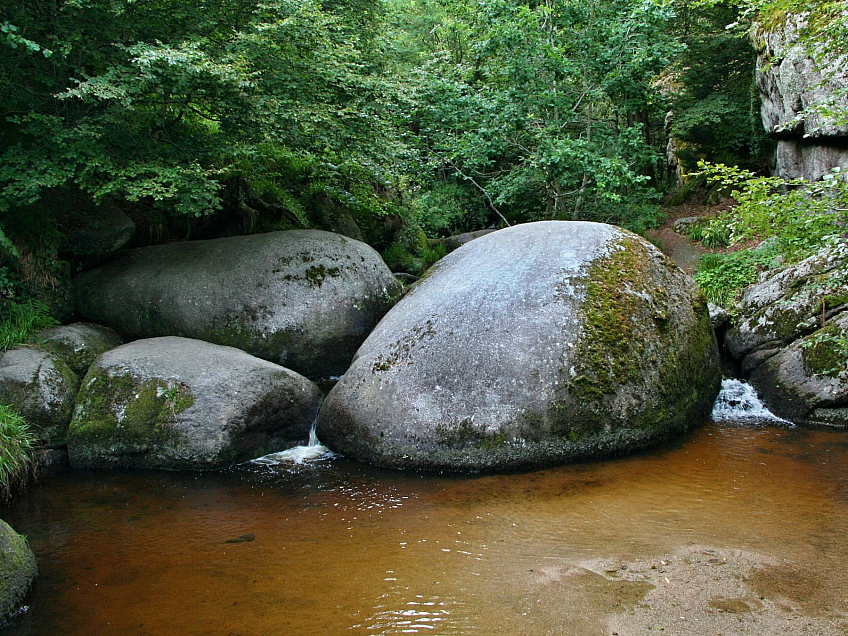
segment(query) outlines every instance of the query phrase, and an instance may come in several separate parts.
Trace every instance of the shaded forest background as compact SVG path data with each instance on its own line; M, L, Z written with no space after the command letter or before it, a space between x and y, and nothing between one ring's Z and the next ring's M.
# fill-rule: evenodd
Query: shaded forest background
M765 172L770 149L759 119L749 27L755 15L775 16L793 8L792 0L753 4L745 0L228 0L213 3L178 0L3 0L0 52L0 302L15 304L61 284L79 265L63 253L63 239L74 223L96 223L98 205L116 204L136 222L135 245L303 227L346 229L378 249L393 270L417 274L444 253L430 240L460 232L544 219L582 219L615 223L640 232L661 222L661 200L700 159ZM668 163L668 140L673 137L678 165ZM818 2L824 14L838 3Z

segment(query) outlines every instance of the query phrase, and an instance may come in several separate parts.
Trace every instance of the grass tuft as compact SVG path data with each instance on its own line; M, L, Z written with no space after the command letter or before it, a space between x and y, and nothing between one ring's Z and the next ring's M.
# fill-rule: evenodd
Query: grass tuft
M0 316L0 352L16 347L27 340L34 333L60 323L50 315L49 308L44 304L37 301L29 300L21 303L9 302L3 307L2 316Z
M15 488L23 486L32 473L34 465L32 458L32 452L36 441L25 419L9 406L0 401L0 502L7 501Z

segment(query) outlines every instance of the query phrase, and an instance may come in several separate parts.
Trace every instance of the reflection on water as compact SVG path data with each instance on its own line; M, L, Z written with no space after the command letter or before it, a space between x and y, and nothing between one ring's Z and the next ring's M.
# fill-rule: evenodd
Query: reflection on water
M641 613L671 607L683 617L685 603L698 604L701 620L732 620L765 634L766 609L812 621L809 633L841 633L848 589L842 565L848 546L848 442L843 433L780 428L747 428L710 423L670 446L637 456L518 474L470 476L389 472L358 465L340 458L304 465L288 464L201 475L160 472L68 472L49 479L0 512L19 531L27 535L39 561L40 576L28 601L32 609L14 633L27 634L612 634L637 633ZM734 633L729 627L698 632L690 617L686 632L664 623L665 634ZM685 581L701 581L703 598L687 599ZM808 580L815 581L815 596L797 591Z

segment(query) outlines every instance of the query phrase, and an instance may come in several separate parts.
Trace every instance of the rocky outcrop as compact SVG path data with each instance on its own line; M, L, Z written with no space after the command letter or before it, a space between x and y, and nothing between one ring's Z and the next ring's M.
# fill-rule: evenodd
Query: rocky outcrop
M483 229L475 231L463 233L451 236L444 239L443 243L448 252L453 251L466 244L476 239L496 231L495 229Z
M828 246L798 264L767 272L762 280L746 289L739 303L737 323L727 332L725 343L729 355L739 362L743 374L747 375L770 409L780 416L798 423L822 423L848 427L848 241L843 240Z
M64 442L65 432L72 416L74 401L80 380L59 356L31 347L21 347L7 351L0 356L0 400L10 405L33 426L33 431L40 441L55 444Z
M550 464L629 451L668 438L707 417L721 382L717 350L706 305L691 280L658 250L635 234L607 225L583 222L542 222L517 226L478 238L439 261L384 319L360 348L348 372L328 395L318 419L318 436L332 448L350 456L384 466L450 469L502 469Z
M789 15L784 24L768 29L761 27L755 30L753 38L757 51L757 68L756 79L761 99L761 113L763 124L767 132L778 136L776 163L776 174L785 178L819 179L837 166L848 170L848 125L835 122L812 109L802 116L802 112L812 106L830 102L841 108L848 108L848 95L838 93L848 87L848 60L841 57L830 57L816 63L799 40L799 33L805 26L806 15Z
M20 605L31 584L38 572L35 558L24 537L20 536L5 522L0 519L0 627L4 619L8 618Z
M172 335L189 337L235 347L316 379L343 374L358 346L399 296L401 288L376 251L363 243L336 234L313 230L289 231L156 246L128 251L101 267L86 272L74 280L77 312L87 319L111 327L127 339Z
M51 328L37 333L30 338L30 342L40 349L48 351L61 359L80 377L84 376L93 361L101 354L124 343L117 333L104 326L86 323L75 323Z
M102 354L91 367L83 380L68 435L68 450L72 466L210 469L220 467L306 441L323 395L316 385L294 372L236 349L184 338L166 337L135 341Z

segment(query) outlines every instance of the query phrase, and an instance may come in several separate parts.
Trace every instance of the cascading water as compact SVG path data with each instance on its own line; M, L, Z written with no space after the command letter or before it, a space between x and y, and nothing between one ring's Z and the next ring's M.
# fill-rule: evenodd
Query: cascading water
M770 412L762 402L753 387L748 383L734 379L723 379L721 389L716 401L711 416L712 420L718 422L736 422L740 421L748 423L778 423L790 426L794 426L792 422L781 418Z
M297 446L283 451L270 454L251 460L250 463L258 465L272 466L289 463L298 464L302 464L312 460L327 457L332 457L333 454L326 446L322 445L318 439L316 431L316 422L313 422L309 434L309 439L307 445Z

